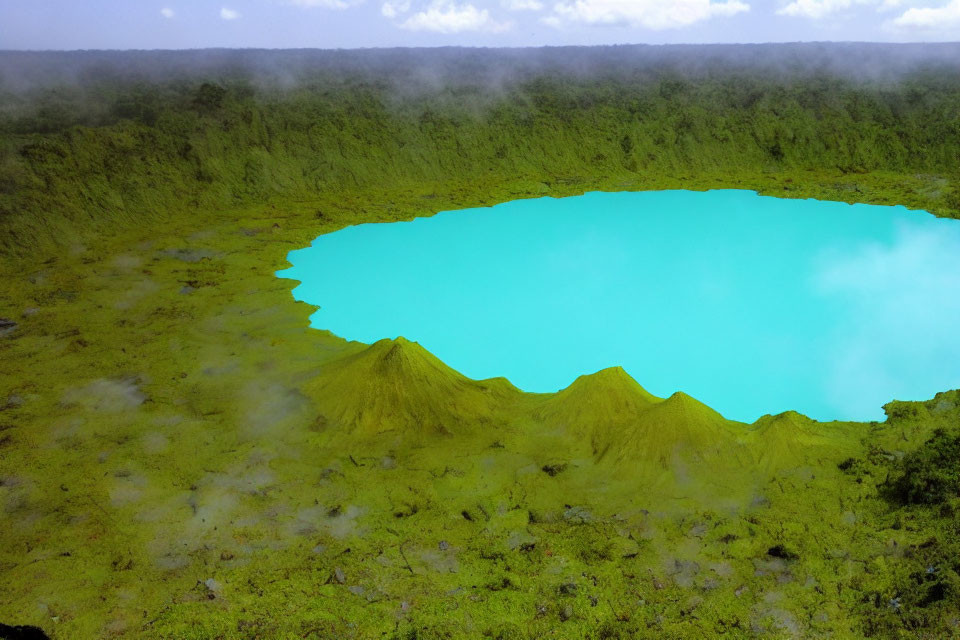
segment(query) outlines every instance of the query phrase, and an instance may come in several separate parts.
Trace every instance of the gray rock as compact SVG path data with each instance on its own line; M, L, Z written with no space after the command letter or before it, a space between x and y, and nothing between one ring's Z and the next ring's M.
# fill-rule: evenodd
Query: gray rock
M690 588L694 582L694 578L700 573L700 567L698 563L691 561L675 559L672 567L668 570L673 579L674 583L683 588Z
M345 575L341 568L337 567L336 566L333 576L337 583L344 584L346 580Z
M565 510L563 514L563 519L572 524L584 524L593 520L593 517L590 511L582 507L575 506Z
M184 568L190 564L190 558L186 555L174 553L171 553L160 556L155 559L155 563L159 568L172 571Z
M174 249L168 249L161 252L164 255L188 263L197 263L204 259L210 259L214 257L214 253L206 249L195 249L178 248Z
M531 551L536 547L537 539L525 531L514 531L509 534L506 542L509 549L514 550Z
M16 329L18 325L17 323L11 320L4 318L0 318L0 337L3 337L12 334Z
M948 412L954 408L955 406L954 402L953 402L948 399L944 398L939 400L935 406L934 405L933 412L936 414L940 414Z

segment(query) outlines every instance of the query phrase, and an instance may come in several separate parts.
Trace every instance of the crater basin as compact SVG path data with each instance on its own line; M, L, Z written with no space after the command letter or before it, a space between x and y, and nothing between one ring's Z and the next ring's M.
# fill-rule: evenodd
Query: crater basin
M310 324L350 340L368 342L401 336L418 342L464 375L479 379L504 376L526 392L552 392L569 385L577 376L618 364L656 396L666 397L679 389L714 407L728 418L750 422L764 414L794 409L817 419L882 420L882 405L892 399L924 399L960 383L960 223L897 207L773 198L742 190L594 193L573 197L516 200L491 207L444 212L406 222L360 224L318 237L310 247L289 253L290 267L277 275L299 281L294 298L319 306Z

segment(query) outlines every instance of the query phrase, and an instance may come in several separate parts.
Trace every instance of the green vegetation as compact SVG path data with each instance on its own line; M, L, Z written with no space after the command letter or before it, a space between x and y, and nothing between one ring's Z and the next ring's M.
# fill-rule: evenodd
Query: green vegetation
M905 456L898 466L898 475L890 484L889 488L895 499L907 504L939 505L956 498L960 498L960 434L950 433L943 429L937 429L932 437L919 448Z
M345 63L307 67L293 86L284 87L278 70L262 79L233 66L211 70L212 79L181 74L147 85L143 78L88 71L89 83L53 89L43 88L8 95L0 126L0 246L5 252L33 250L36 243L78 232L99 233L114 226L155 220L178 213L206 218L225 208L257 204L356 199L357 206L369 209L362 219L387 219L434 212L433 201L402 212L390 206L399 193L464 192L464 202L492 202L514 193L574 193L585 188L631 188L653 186L744 186L789 196L813 196L907 205L945 214L956 210L960 131L960 69L925 66L903 78L868 80L822 73L720 68L688 71L680 64L633 62L626 54L618 64L586 59L587 73L524 71L498 81L469 67L484 60L453 61L437 86L423 81L402 63L354 71Z
M409 90L377 67L359 69L343 54L286 86L224 65L151 77L90 74L82 84L22 89L6 79L0 132L0 375L0 623L39 625L55 638L451 638L950 637L957 634L960 503L957 493L960 396L948 391L927 402L890 402L883 424L817 423L791 411L747 425L731 422L683 393L656 399L618 368L583 377L558 394L522 394L504 380L471 381L405 339L358 345L307 327L310 308L290 297L291 282L274 277L288 251L350 223L394 220L519 197L624 189L742 187L776 195L899 204L957 216L960 85L956 70L867 79L827 72L780 74L643 62L594 75L530 67L491 92L489 73L471 73L480 53L454 65L453 76Z
M898 535L891 536L883 573L864 583L868 586L858 608L864 620L863 629L874 637L950 636L957 620L956 603L960 594L960 571L958 535L960 527L957 511L960 506L960 487L957 483L957 443L960 439L957 417L954 412L958 399L958 392L948 392L924 403L892 403L885 407L891 429L884 437L871 443L865 457L846 459L839 467L860 482L874 485L886 503L877 510L878 523L892 532L910 531L912 541L906 544ZM920 445L905 453L891 446L893 441L917 425L936 426Z

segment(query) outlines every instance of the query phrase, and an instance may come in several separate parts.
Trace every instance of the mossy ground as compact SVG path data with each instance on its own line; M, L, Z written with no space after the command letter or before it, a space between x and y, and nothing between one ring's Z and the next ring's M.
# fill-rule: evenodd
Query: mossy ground
M925 404L900 405L888 424L818 424L802 434L803 448L768 436L757 463L680 459L663 478L651 478L627 460L596 460L589 444L536 421L505 421L407 437L403 431L361 438L321 418L327 409L308 390L327 365L366 348L308 327L309 307L291 299L292 282L274 277L286 254L324 232L361 221L392 220L533 195L567 195L592 189L749 188L773 195L929 206L936 176L837 172L716 174L666 179L632 173L590 180L432 185L397 192L368 190L309 202L278 201L231 211L173 211L147 223L61 241L66 250L5 261L0 282L1 315L19 324L0 340L0 509L0 621L41 626L56 638L534 638L862 637L871 618L902 615L886 604L897 596L904 559L933 535L931 526L894 520L876 490L884 456L916 447L933 427L958 421L953 395ZM934 638L958 631L956 606L932 609L924 623ZM868 460L857 478L837 466L847 458ZM875 633L911 635L892 622Z

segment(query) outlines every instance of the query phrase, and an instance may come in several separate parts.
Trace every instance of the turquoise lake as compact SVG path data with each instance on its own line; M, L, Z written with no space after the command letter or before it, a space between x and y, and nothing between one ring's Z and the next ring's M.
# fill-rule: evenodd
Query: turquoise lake
M277 275L299 281L294 297L318 306L310 324L350 340L368 342L401 336L418 342L452 367L475 379L503 376L525 391L550 392L568 386L577 376L618 364L653 394L664 397L682 389L730 418L750 422L764 414L794 409L817 419L883 420L882 405L892 399L917 400L960 386L960 223L904 208L766 197L742 190L588 193L577 197L516 200L491 207L444 212L407 222L361 224L318 237L310 247L289 253L292 266Z

